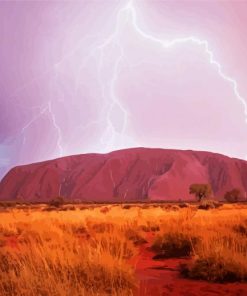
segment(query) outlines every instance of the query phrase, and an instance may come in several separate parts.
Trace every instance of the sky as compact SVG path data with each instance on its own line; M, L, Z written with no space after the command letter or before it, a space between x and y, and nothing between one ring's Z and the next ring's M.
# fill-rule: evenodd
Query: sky
M201 150L216 152L243 159L247 157L247 58L247 1L153 1L149 0L117 1L108 0L94 1L5 1L0 2L0 178L11 168L15 166L68 155L92 152L106 153L113 150L137 146Z

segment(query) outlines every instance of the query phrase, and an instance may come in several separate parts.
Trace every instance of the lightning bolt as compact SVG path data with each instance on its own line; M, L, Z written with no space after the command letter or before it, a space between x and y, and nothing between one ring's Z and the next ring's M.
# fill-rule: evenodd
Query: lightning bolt
M55 115L53 112L52 107L52 103L50 100L48 103L48 111L50 114L52 122L54 127L57 132L58 137L57 138L57 146L58 148L60 158L62 155L63 157L63 148L61 143L62 137L62 133L61 129L57 123Z
M22 127L21 132L22 135L23 133L23 144L25 144L26 140L25 131L37 120L46 112L48 108L46 107L48 106L43 107L41 106L37 106L30 109L38 109L39 111L37 115L36 115Z
M60 158L63 154L63 148L61 144L62 137L62 133L61 129L57 123L56 120L55 114L53 112L52 107L52 103L51 101L47 101L49 102L44 106L43 107L41 106L34 107L31 109L39 109L39 111L37 115L36 115L28 122L26 124L21 130L21 134L23 134L23 144L25 144L26 140L25 131L36 121L40 118L46 113L49 113L50 115L51 120L55 130L57 131L57 145Z
M115 93L116 83L118 80L119 69L121 64L124 60L124 50L119 37L120 26L123 25L122 20L126 23L130 23L137 34L138 34L143 38L151 42L156 44L165 50L166 49L185 44L190 44L193 46L199 46L205 52L210 64L215 67L220 77L231 85L234 95L242 104L244 109L245 121L247 124L247 104L244 98L240 94L237 81L224 73L222 65L217 61L212 50L210 48L207 40L202 39L192 36L177 38L169 40L159 38L152 34L144 31L142 29L138 24L136 9L132 0L127 5L120 9L117 14L116 29L109 37L104 40L102 44L98 46L100 53L100 60L98 70L100 74L103 63L104 56L109 46L116 44L119 48L119 57L115 60L108 95L108 110L106 114L107 120L107 126L104 133L105 137L102 136L101 143L103 143L104 137L107 141L108 147L114 148L114 138L116 142L117 135L123 136L126 130L128 119L128 113ZM123 116L121 131L117 132L111 117L113 110L117 105ZM105 89L107 88L102 81L102 79L99 79L102 89L103 97L106 97ZM121 144L122 147L123 142Z
M231 85L235 98L241 102L243 106L246 124L247 122L247 104L244 98L240 94L237 81L224 73L222 65L217 60L207 40L201 39L194 36L189 36L168 40L156 37L155 34L144 31L138 24L137 11L133 1L129 1L126 5L118 10L116 16L116 21L115 30L107 37L102 41L98 41L90 48L90 52L81 63L78 73L92 57L96 59L97 63L97 74L98 82L101 92L101 96L100 101L102 105L101 111L98 118L74 128L72 138L74 137L75 129L82 130L88 129L93 125L105 125L100 140L100 146L98 150L101 152L127 147L140 145L132 140L131 144L127 143L128 138L127 135L128 120L130 116L123 103L116 93L116 85L119 79L119 75L121 71L121 66L126 60L124 47L121 41L121 25L130 24L134 31L141 37L151 43L155 44L164 50L187 44L201 48L206 55L209 63L214 67L221 78ZM64 151L62 143L62 129L57 122L54 110L56 106L51 98L44 106L34 107L39 110L37 115L32 118L22 129L21 132L23 135L23 143L25 143L25 133L28 128L44 114L49 114L52 124L57 136L56 148L60 156L64 156ZM104 76L104 71L107 66L107 52L112 48L117 52L117 56L112 58L111 65L111 74L110 79L106 80ZM70 52L66 53L54 66L54 68L44 73L49 73L55 70L55 74L58 68L65 61L73 57L75 53L80 50L81 45L76 47ZM117 115L121 120L120 127L116 127L113 119L116 111L117 109ZM80 75L76 79L76 87L77 89L80 81ZM97 38L94 36L88 36L83 39L92 39ZM24 88L38 79L35 79L28 84Z
M45 114L49 114L53 127L57 134L56 147L59 157L64 156L64 150L62 144L62 129L57 122L55 114L53 111L52 103L53 99L51 98L46 104L38 106L31 107L32 110L37 109L38 111L36 115L32 118L21 128L20 132L23 136L22 143L24 145L26 141L26 132L32 125L34 123L38 120ZM15 91L9 98L9 102L11 103L13 102L13 98L17 97L19 93L27 88L33 84L38 82L42 77L47 76L54 73L54 82L57 76L59 67L66 61L79 51L81 49L81 45L77 45L72 51L66 53L62 56L60 60L55 63L52 68L45 71L39 75L33 78L29 81L17 89ZM80 40L79 44L84 41L92 39L92 40L96 38L96 35L88 35ZM84 59L86 64L94 52L92 52L89 56ZM86 129L89 125L85 127ZM78 82L75 83L78 85Z

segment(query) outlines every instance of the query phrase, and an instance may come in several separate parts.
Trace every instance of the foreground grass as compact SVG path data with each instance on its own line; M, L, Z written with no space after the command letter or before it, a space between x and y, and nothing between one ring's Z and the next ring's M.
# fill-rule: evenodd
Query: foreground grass
M216 282L224 282L247 281L247 210L245 207L231 206L226 205L220 209L209 210L209 211L195 210L188 208L176 214L168 215L162 220L161 229L155 238L153 243L152 248L157 254L154 259L178 257L192 257L192 261L188 264L181 265L181 272L185 277Z
M129 223L118 224L109 222L106 216L97 210L93 211L86 210L83 214L79 210L64 212L48 212L35 211L23 212L19 210L13 210L9 213L1 213L0 232L0 295L102 295L132 295L133 288L137 285L133 268L126 262L135 254L136 249L132 240L128 238Z
M197 205L180 206L176 205L136 205L128 206L114 205L101 206L87 205L66 205L59 208L51 208L45 205L41 206L25 206L3 210L0 214L0 295L19 295L23 296L46 295L56 296L73 295L132 295L138 286L134 268L130 265L131 258L138 253L138 246L146 242L148 232L153 232L155 236L152 247L156 254L155 259L178 257L192 257L190 264L181 266L181 273L186 277L211 281L247 281L247 208L243 205L225 205L218 208L207 210L198 209Z

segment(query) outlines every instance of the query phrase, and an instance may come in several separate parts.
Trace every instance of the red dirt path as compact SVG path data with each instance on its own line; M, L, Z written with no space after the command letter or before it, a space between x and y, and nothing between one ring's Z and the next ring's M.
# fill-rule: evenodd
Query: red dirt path
M140 282L139 288L135 295L136 296L184 296L206 296L210 295L231 296L247 296L247 284L241 283L234 283L224 284L212 283L204 281L191 280L182 278L178 268L180 263L188 262L191 259L173 259L153 260L154 253L150 249L150 242L141 246L139 254L135 259L136 274Z

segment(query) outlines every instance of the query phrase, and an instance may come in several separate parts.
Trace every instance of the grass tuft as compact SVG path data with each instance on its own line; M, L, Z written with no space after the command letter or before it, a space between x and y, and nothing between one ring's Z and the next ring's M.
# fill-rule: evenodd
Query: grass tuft
M186 257L191 255L193 251L193 245L197 243L198 242L198 238L194 237L192 237L187 234L176 232L168 232L161 236L157 236L152 245L151 249L156 253L158 253L152 258L154 259L173 258Z

